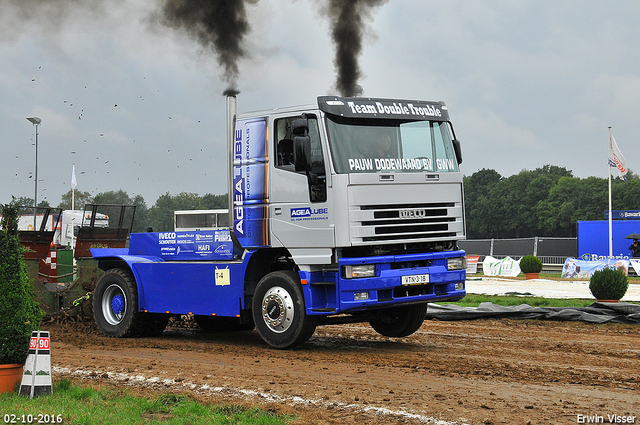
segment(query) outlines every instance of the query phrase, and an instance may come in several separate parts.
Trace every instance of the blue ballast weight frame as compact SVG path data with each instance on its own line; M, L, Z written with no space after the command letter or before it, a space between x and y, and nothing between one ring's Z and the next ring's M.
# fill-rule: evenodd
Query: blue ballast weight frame
M137 285L139 311L156 313L207 315L237 317L243 310L251 307L251 298L245 294L245 276L249 262L257 250L246 250L241 260L234 261L232 254L234 249L227 230L209 231L145 233L131 235L130 248L93 248L91 252L101 268L112 266L114 261L131 270ZM306 313L310 315L327 315L371 309L377 307L393 306L431 301L457 300L464 297L465 270L448 270L447 259L464 256L464 251L443 252L339 259L339 272L317 272L299 271L305 299ZM347 278L341 274L345 265L375 264L375 277ZM403 284L403 276L421 277L415 283Z

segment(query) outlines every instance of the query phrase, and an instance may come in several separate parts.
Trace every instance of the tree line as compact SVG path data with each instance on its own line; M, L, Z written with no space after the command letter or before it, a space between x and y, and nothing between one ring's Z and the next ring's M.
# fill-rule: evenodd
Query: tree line
M506 178L493 169L483 169L464 177L464 190L467 239L503 238L518 238L539 236L556 237L576 237L576 221L589 220L603 220L605 211L608 207L608 179L595 177L581 178L574 177L572 172L563 167L545 165L534 170L525 170ZM176 195L165 193L158 198L150 208L140 194L132 198L123 190L98 193L94 196L87 192L75 191L75 209L84 209L85 204L136 205L133 232L143 232L150 228L156 231L173 231L173 211L180 210L228 208L227 195L206 194L202 196L194 193L183 192ZM629 170L626 182L618 178L612 180L612 206L614 210L629 210L640 209L640 177ZM71 191L65 194L57 208L71 209ZM19 205L33 205L33 198L18 198ZM38 206L49 206L44 200Z
M482 169L469 176L464 177L465 208L468 239L505 238L517 238L538 236L557 237L577 237L577 221L594 220L605 220L605 211L609 209L608 196L608 179L595 177L581 178L574 177L572 172L563 167L546 165L531 171L525 169L515 175L504 177L492 169ZM640 209L640 178L629 170L626 182L617 177L612 180L612 210L629 210Z
M142 195L137 195L132 198L127 192L122 190L102 192L94 196L87 192L75 190L74 209L79 210L84 210L86 204L131 205L136 206L132 232L144 232L150 228L156 231L170 231L174 229L173 216L175 210L194 210L228 208L227 195L206 194L202 196L194 193L183 192L173 196L167 192L159 197L153 206L148 207ZM72 190L61 196L61 202L55 207L64 210L70 210L72 206ZM28 206L33 206L33 199L26 197L16 198L17 205ZM38 207L52 207L45 201L38 203Z

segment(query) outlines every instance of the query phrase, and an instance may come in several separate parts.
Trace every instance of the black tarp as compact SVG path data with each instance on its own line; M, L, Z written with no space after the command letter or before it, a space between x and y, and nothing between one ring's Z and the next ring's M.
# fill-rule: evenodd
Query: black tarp
M433 319L445 321L468 320L491 318L531 319L565 321L578 321L592 323L607 323L640 324L640 305L629 303L608 303L596 302L587 307L533 307L526 304L506 307L486 302L476 307L462 307L452 304L441 305L429 303L427 311L426 319Z

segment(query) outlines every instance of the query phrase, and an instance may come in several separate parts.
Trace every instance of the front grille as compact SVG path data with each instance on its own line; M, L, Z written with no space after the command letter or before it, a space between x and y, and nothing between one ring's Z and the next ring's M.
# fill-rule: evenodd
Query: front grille
M430 241L460 238L463 234L462 217L462 209L460 205L455 203L441 203L415 203L383 205L365 205L355 206L351 212L351 239L353 244L377 242L382 244L386 241L395 243L402 241L410 242L423 241Z

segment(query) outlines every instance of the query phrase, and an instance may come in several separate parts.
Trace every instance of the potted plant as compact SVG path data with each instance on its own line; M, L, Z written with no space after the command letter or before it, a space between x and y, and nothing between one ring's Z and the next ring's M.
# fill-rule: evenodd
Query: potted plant
M13 200L11 203L2 206L2 219L0 223L0 370L0 392L12 392L22 377L23 367L28 354L29 344L32 331L37 330L41 324L42 314L39 304L35 301L23 254L23 248L18 237L18 206Z
M539 273L541 272L543 264L541 260L537 257L533 255L527 255L522 257L520 261L520 267L521 271L525 274L526 279L535 279L539 278Z
M611 302L617 302L624 296L628 288L628 278L622 270L610 268L606 268L594 272L590 280L589 288L592 294L598 301Z

